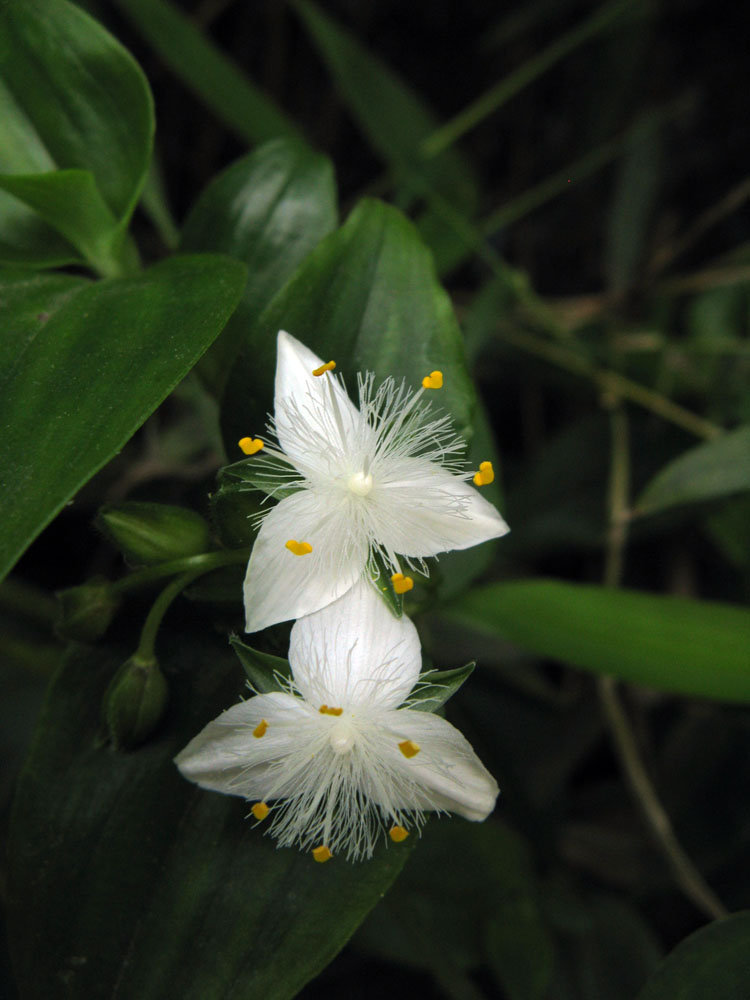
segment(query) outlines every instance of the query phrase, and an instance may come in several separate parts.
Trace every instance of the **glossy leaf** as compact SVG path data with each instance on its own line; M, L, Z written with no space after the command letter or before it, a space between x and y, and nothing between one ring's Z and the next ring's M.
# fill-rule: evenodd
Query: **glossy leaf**
M691 449L669 464L651 480L639 497L636 506L636 514L650 514L676 506L718 499L750 490L750 426L745 426L721 436L714 440Z
M268 143L236 162L211 182L196 203L185 224L181 241L182 250L224 252L248 264L248 280L242 300L224 332L201 362L200 374L216 393L222 390L230 367L251 325L309 252L337 225L336 191L331 163L301 143L288 139L280 139Z
M84 208L80 226L89 239L92 224L104 225L104 206L115 220L126 222L134 208L145 177L151 153L154 122L150 91L140 68L118 42L79 8L66 0L14 0L0 9L0 175L18 175L26 190L18 195L28 204L36 200L47 204L46 220L69 239L78 213ZM57 240L57 249L50 255L43 241L51 232L33 222L33 216L15 201L4 197L0 202L0 220L4 222L6 215L25 243L32 263L55 261L65 244ZM91 198L68 213L63 230L53 216L61 182L54 174L55 169L88 172ZM82 181L75 181L80 198Z
M178 7L167 0L115 0L116 5L133 23L164 61L190 90L241 138L251 143L264 141L280 136L301 138L298 128L271 99L262 92L245 73L212 43Z
M556 659L584 669L683 694L744 702L750 701L750 671L747 664L750 645L750 611L733 605L552 581L538 580L488 585L471 591L445 610L445 617L512 642L539 655Z
M260 694L275 691L286 690L285 685L279 679L289 679L291 675L291 669L288 660L255 649L243 642L236 636L232 636L229 643L236 654L253 690Z
M409 697L409 707L416 710L434 712L456 693L471 674L476 666L475 662L470 662L462 667L449 670L438 671L434 670L423 673L420 677L418 685Z
M171 759L203 726L236 700L242 688L241 672L231 651L206 632L184 629L163 638L160 661L170 681L171 699L165 719L152 738L134 753L114 753L99 742L99 705L106 686L123 657L121 652L75 649L53 682L19 786L10 833L12 884L8 887L12 946L21 994L56 1000L88 1000L95 996L116 996L122 1000L162 1000L169 995L194 1000L232 995L237 1000L287 1000L327 964L394 879L409 853L410 844L382 846L372 861L354 865L336 858L321 866L295 848L279 850L247 816L247 805L239 799L202 790L181 777Z
M432 405L450 410L461 434L470 432L475 396L464 362L461 335L448 296L437 282L431 257L411 223L397 210L378 201L365 200L356 207L342 228L328 237L311 253L249 331L248 337L233 369L223 398L222 425L228 455L237 455L239 437L260 432L273 405L273 377L276 361L276 333L283 327L322 357L335 359L351 393L355 389L357 371L374 371L380 380L390 374L418 388L424 375L439 367L446 379Z
M76 492L121 447L193 365L222 328L240 296L246 275L241 264L230 259L205 255L170 259L136 277L83 285L66 298L60 299L57 277L39 284L39 295L30 295L24 310L27 333L25 348L12 365L0 372L0 422L6 430L0 442L0 470L5 512L0 529L0 576L8 570L30 542ZM42 303L45 289L51 290L46 309ZM7 313L2 325L7 328L11 315Z
M638 1000L705 1000L714 997L724 1000L745 1000L750 982L750 911L743 911L709 924L683 940L665 960L638 995Z

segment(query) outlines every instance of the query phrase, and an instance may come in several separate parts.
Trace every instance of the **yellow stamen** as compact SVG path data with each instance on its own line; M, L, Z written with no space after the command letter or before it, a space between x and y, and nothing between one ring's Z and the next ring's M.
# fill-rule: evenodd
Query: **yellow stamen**
M264 736L268 728L268 722L263 718L253 731L253 737L260 738Z
M254 439L250 437L243 437L237 444L246 455L252 455L263 449L264 445L263 441L259 439Z
M420 751L420 746L415 742L411 740L405 740L398 744L399 748L404 756L407 758L411 758L417 755Z
M400 595L409 591L413 588L414 582L412 578L401 573L396 573L391 576L391 579L395 593Z
M270 812L269 806L264 802L255 802L251 808L251 812L258 821L264 820Z
M312 552L312 545L307 542L301 542L291 539L285 543L285 547L296 556L303 556Z
M320 714L325 714L333 716L341 716L343 713L343 708L337 707L330 707L324 704L320 706L319 711Z
M311 371L314 376L319 377L323 375L323 374L336 368L336 362L332 360Z
M324 863L333 857L332 853L326 845L320 845L312 850L312 854L315 861L319 863Z
M480 463L479 470L473 477L473 481L476 486L480 486L487 485L493 482L495 477L493 467L491 461L485 461Z
M423 378L422 383L423 388L428 389L439 389L443 387L443 372L436 370Z
M394 825L389 831L390 838L393 842L398 843L404 841L409 836L409 832L406 829L399 825Z

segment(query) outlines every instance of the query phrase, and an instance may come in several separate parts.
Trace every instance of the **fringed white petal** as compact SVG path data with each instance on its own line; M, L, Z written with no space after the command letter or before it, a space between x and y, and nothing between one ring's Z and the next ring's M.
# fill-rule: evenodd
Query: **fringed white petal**
M363 572L367 558L366 542L348 534L345 513L334 504L325 505L313 491L301 491L280 501L265 517L251 553L244 585L244 595L247 632L255 632L281 621L298 618L323 608L350 589ZM312 545L312 552L297 556L285 546L289 540Z
M383 708L395 708L403 702L417 681L421 666L420 642L415 626L407 617L395 618L369 581L361 578L345 595L314 614L299 619L291 629L289 659L297 686L309 704L323 704L350 707L373 705Z

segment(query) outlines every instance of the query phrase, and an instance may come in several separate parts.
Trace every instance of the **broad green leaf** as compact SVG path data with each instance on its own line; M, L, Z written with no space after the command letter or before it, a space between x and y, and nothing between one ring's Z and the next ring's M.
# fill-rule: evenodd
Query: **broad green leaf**
M309 252L337 225L336 195L332 168L329 161L298 142L290 139L279 139L267 143L253 153L237 161L210 183L197 202L185 223L181 243L183 251L217 251L236 257L248 265L248 280L242 300L224 332L201 362L200 373L211 388L220 395L235 356L251 325Z
M433 406L450 410L461 434L470 432L475 396L464 362L462 338L448 296L438 283L430 255L410 222L397 210L373 199L360 202L341 229L329 236L309 255L250 330L230 376L222 404L222 427L229 456L237 455L237 441L244 435L260 433L273 406L272 390L276 359L276 333L283 328L304 342L321 357L335 359L351 393L355 389L357 371L374 371L379 380L390 374L418 388L424 375L437 368L445 372L444 388L434 393Z
M195 26L185 13L167 0L114 0L117 6L135 25L138 30L183 83L190 90L223 122L241 138L250 143L261 142L280 136L301 139L298 127L281 109L252 82L250 78Z
M683 940L665 960L638 995L638 1000L714 1000L746 1000L750 978L750 911L745 910L709 924Z
M150 160L154 123L150 91L140 68L118 42L77 6L64 0L11 0L0 9L0 175L23 175L24 191L19 194L29 205L35 200L47 203L46 221L59 229L52 203L61 197L60 182L54 180L54 168L89 172L90 181L76 180L72 189L80 205L67 213L63 235L69 238L75 227L75 214L84 210L81 227L88 240L92 224L103 224L102 209L106 206L114 219L126 224L136 204ZM31 263L42 262L47 251L42 241L48 230L34 226L16 201L0 200L0 222L7 213L14 229L24 230ZM99 193L85 206L81 185L88 184ZM56 211L66 213L63 204Z
M262 694L274 691L286 690L285 684L279 682L279 678L287 680L291 677L291 669L287 659L257 650L244 643L236 636L232 636L229 643L237 656L250 684L255 691Z
M244 266L228 258L208 255L172 258L131 279L113 279L84 285L60 302L58 278L40 286L40 296L28 298L23 314L31 325L34 311L40 326L13 364L0 372L0 424L6 429L0 442L0 481L5 515L0 526L0 575L4 575L36 536L83 484L125 444L135 431L189 370L220 331L239 298L245 279ZM1 325L7 330L16 317L5 308ZM50 288L49 304L44 308L41 288Z
M434 712L456 693L471 674L476 666L475 662L470 662L462 667L443 671L434 670L423 673L420 677L418 685L410 695L408 700L410 708L422 711Z
M513 642L540 655L554 658L584 669L683 694L742 702L750 701L750 611L732 605L545 580L534 580L483 586L472 591L445 609L446 618Z
M127 653L75 647L52 683L17 791L10 835L12 881L8 888L9 920L15 968L21 995L49 1000L90 1000L94 997L117 996L119 1000L204 1000L231 995L236 1000L289 1000L330 961L400 871L413 842L380 847L372 861L352 865L336 857L323 866L295 848L279 849L247 816L247 805L237 798L202 790L181 777L171 759L204 725L238 700L243 678L232 652L205 629L164 634L160 659L170 685L171 703L159 730L134 753L114 753L99 741L99 705L108 683Z
M636 514L650 514L676 506L718 499L750 490L750 426L745 426L721 436L714 440L691 449L669 464L656 475L641 493L636 504Z

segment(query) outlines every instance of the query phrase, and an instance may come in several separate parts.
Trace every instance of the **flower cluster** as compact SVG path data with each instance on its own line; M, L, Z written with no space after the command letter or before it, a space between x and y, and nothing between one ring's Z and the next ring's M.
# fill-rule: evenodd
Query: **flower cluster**
M417 630L406 616L397 617L377 593L388 588L380 569L385 566L394 592L401 595L414 587L409 571L428 572L424 559L454 549L463 549L508 532L507 524L477 490L494 479L490 461L471 472L462 471L463 441L456 435L448 417L435 412L424 396L444 385L441 371L428 372L416 392L390 377L377 387L371 374L358 377L359 408L352 403L334 369L289 334L279 332L274 415L267 438L243 438L239 444L277 504L264 512L244 583L247 630L252 633L280 621L295 619L288 648L292 676L277 692L256 695L228 710L207 726L175 759L183 775L205 788L245 797L257 822L270 817L269 830L281 846L294 845L310 850L318 862L339 854L351 860L370 857L382 832L398 843L422 823L426 811L452 811L472 820L483 820L492 810L499 789L463 736L445 720L425 710L417 694L422 655Z

